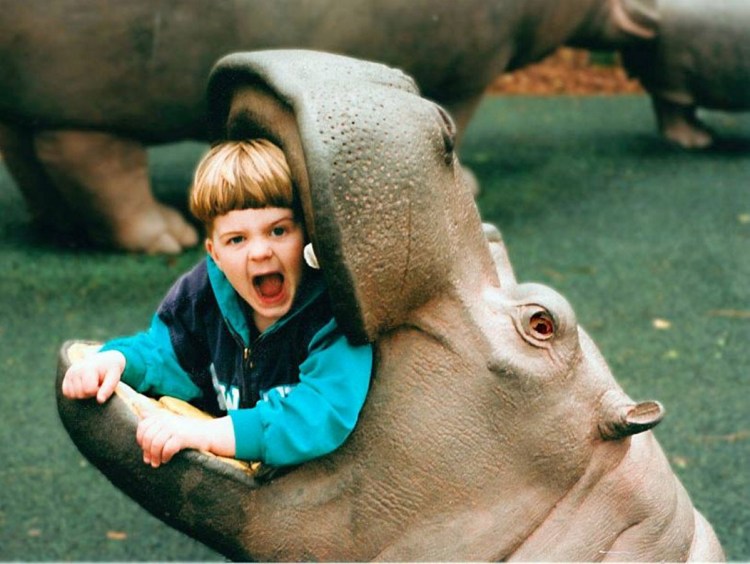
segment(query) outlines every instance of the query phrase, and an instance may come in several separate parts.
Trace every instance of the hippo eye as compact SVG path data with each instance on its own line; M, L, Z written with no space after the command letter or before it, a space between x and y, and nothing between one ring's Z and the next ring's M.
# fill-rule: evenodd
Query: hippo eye
M529 331L536 339L545 340L551 338L554 334L555 329L554 322L548 311L538 311L532 314L529 319Z
M522 336L531 344L538 346L547 346L546 342L551 340L555 335L558 329L557 321L550 311L542 306L537 304L530 304L522 308L521 314L516 320L517 327Z

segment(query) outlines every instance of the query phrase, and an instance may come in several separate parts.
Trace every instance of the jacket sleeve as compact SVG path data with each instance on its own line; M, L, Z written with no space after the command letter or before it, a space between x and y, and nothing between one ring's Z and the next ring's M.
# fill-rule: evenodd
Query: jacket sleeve
M101 350L118 350L126 357L126 365L122 377L123 381L138 391L159 395L167 395L188 401L198 398L203 394L186 371L180 366L172 345L168 329L158 315L154 315L149 330L130 336L117 338L107 342Z
M330 453L341 445L353 430L368 393L372 369L372 345L351 346L333 319L311 341L309 355L300 366L300 381L285 398L276 391L271 391L267 399L260 401L252 408L228 411L234 426L236 445L236 458L247 460L259 460L274 466L297 464Z

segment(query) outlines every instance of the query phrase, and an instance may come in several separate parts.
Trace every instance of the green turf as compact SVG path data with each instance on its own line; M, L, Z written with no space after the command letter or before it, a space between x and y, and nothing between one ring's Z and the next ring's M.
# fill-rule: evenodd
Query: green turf
M729 138L720 148L703 154L690 154L665 146L656 136L646 97L487 99L465 138L463 161L474 169L484 188L478 202L485 218L501 227L519 280L545 282L568 296L582 324L596 340L621 384L635 399L660 399L669 412L656 434L695 503L713 524L731 560L750 560L750 418L747 414L750 364L750 116L710 114L711 123ZM135 256L59 248L31 233L20 196L0 166L0 376L5 389L0 400L4 423L0 428L0 560L222 560L220 556L160 523L118 492L81 457L61 427L56 412L53 387L57 347L66 339L76 337L103 339L143 328L172 280L202 255L197 249L177 258ZM153 150L152 174L158 194L180 202L201 145L183 144ZM668 329L655 328L655 320L668 321Z

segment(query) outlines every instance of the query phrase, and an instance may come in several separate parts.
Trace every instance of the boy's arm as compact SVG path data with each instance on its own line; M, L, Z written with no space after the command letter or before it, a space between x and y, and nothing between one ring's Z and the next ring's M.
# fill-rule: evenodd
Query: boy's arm
M174 414L161 409L155 409L144 415L138 425L136 439L143 452L143 459L146 464L156 467L168 462L178 452L185 449L195 449L210 452L218 456L235 457L235 439L231 421L228 416L215 419L211 418L206 419Z
M272 465L284 465L297 464L331 452L340 446L353 430L369 389L372 367L372 346L368 345L353 347L346 339L332 319L315 337L310 345L310 354L300 367L300 382L285 398L275 391L270 392L268 400L258 402L252 409L229 410L229 415L233 423L236 445L236 457L245 460L259 460Z
M125 368L122 375L122 380L138 391L161 395L168 395L188 401L201 396L201 391L179 363L173 348L167 327L158 315L154 315L149 330L130 336L113 339L104 344L100 352L115 350L121 352L126 359Z

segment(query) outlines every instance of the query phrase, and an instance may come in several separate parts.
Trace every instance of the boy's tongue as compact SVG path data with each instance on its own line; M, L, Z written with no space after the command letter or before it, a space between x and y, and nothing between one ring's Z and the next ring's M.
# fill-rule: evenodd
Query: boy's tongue
M261 297L268 299L272 299L278 297L281 293L283 289L283 276L278 273L271 273L273 274L262 275L255 278L254 283Z

